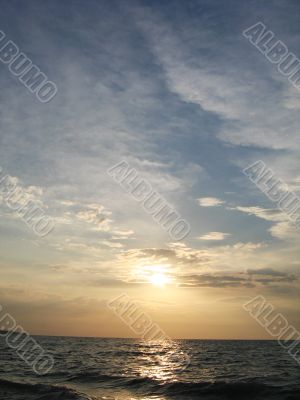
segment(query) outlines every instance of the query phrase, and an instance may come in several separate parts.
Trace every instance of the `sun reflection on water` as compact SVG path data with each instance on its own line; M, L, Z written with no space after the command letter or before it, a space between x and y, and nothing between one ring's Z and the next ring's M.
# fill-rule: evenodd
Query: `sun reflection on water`
M182 367L181 362L184 361L182 355L184 354L180 345L177 342L167 343L160 341L153 341L149 342L141 340L140 345L143 349L143 356L141 357L139 365L136 372L140 377L147 378L159 381L160 383L171 382L178 382L178 373Z

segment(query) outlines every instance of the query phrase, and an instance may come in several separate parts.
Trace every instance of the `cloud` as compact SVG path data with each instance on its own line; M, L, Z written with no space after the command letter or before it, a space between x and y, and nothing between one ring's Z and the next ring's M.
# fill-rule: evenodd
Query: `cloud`
M91 286L113 288L127 288L125 289L132 288L136 288L138 284L139 285L144 284L137 281L124 281L120 279L106 278L99 278L101 279L93 280L92 280L86 283Z
M221 200L217 198L213 197L202 197L204 198L199 198L197 199L199 206L204 207L214 207L219 206L225 203Z
M299 228L297 228L290 222L285 222L287 221L283 222L280 222L272 226L269 230L272 236L277 238L280 239L287 240L296 241L300 242L300 233Z
M200 275L190 275L184 276L180 278L182 283L179 283L179 286L184 287L209 287L214 288L235 287L246 287L251 288L255 285L242 275L221 275L203 274Z
M284 276L288 275L284 272L277 271L271 268L261 268L259 269L248 269L247 272L250 275L265 275L280 276Z
M103 246L104 245L111 248L122 248L125 246L121 243L115 242L107 240L103 240L100 242Z
M48 293L69 291L75 294L83 291L85 283L94 281L109 288L133 280L133 271L146 266L167 266L168 273L181 284L193 287L262 288L275 287L283 292L289 285L297 283L287 272L299 269L299 236L279 210L265 208L268 200L241 172L248 160L263 159L294 190L300 190L299 169L299 95L266 59L243 38L242 32L251 22L253 15L243 3L217 1L213 4L206 0L200 3L175 1L173 8L161 2L155 6L130 1L120 7L113 2L90 2L89 8L77 1L67 21L62 1L42 2L36 7L29 2L20 14L12 1L3 3L2 25L10 36L58 86L59 93L47 106L43 105L6 70L0 77L2 110L1 127L1 165L13 176L17 176L32 197L43 203L56 222L55 234L42 241L28 240L26 228L19 229L17 220L1 218L0 249L4 259L16 268L3 267L1 279L44 287ZM105 171L122 160L126 161L190 223L193 232L184 243L171 243L167 233ZM283 34L286 44L297 45L294 27L298 26L292 5L276 3L272 10L261 2L249 7L268 20L278 35ZM43 264L45 259L52 267L33 269L32 264ZM71 302L66 304L66 313L76 306ZM231 232L230 244L224 241L228 236ZM232 243L235 236L240 242Z
M253 215L258 218L271 222L275 222L269 229L269 231L273 237L285 240L290 239L293 241L300 241L300 232L298 228L290 221L288 217L285 213L278 209L266 209L261 207L255 206L244 207L242 206L238 206L234 207L227 208L231 210L236 210L245 213L249 215Z
M282 77L272 64L265 61L259 51L255 51L242 35L243 27L238 24L229 31L224 32L219 29L212 29L204 13L201 19L201 25L193 26L182 22L184 34L179 34L168 21L150 10L141 9L137 12L138 24L148 39L153 52L164 71L169 89L180 97L183 101L198 105L204 110L214 112L224 121L223 128L217 136L221 139L236 145L262 147L274 149L282 149L299 150L300 144L299 137L296 133L299 120L297 113L298 103L298 95L293 95L297 90L292 88L288 80ZM199 37L203 38L196 51L192 37ZM199 54L200 50L208 55L202 58ZM289 141L284 140L288 134Z
M112 232L114 236L113 235L112 239L119 239L117 240L127 239L134 235L134 231L132 230L115 230Z
M58 200L57 202L62 205L68 207L70 207L76 205L76 202L69 200Z
M19 178L15 176L5 175L2 177L0 172L1 179L0 184L0 204L6 202L5 197L9 198L8 202L21 206L25 206L29 201L39 206L43 207L43 188L39 186L30 185L28 186L24 186Z
M241 272L233 274L228 273L202 274L184 275L179 277L179 286L188 287L200 287L223 288L227 287L246 288L252 288L260 286L266 286L274 288L278 288L278 284L288 283L289 284L297 282L299 278L289 274L265 268L267 269L250 269L245 272Z
M236 210L245 213L249 215L253 215L259 218L269 221L277 222L278 221L283 221L287 219L285 215L281 210L277 209L267 209L257 206L246 206L248 207L241 206L237 206L235 207L227 208L231 210Z
M91 224L95 225L95 229L102 231L109 231L111 227L112 220L107 217L108 215L112 215L110 211L105 209L104 205L90 204L92 205L88 205L86 210L83 210L77 213L76 215L78 219Z
M232 245L217 245L212 248L206 247L199 249L190 247L183 243L169 243L167 248L154 248L134 249L126 250L117 256L117 260L113 263L115 267L126 269L126 266L129 266L130 270L138 270L147 265L157 266L162 265L168 265L169 272L179 276L184 271L191 273L198 272L200 268L202 272L209 271L218 271L227 269L236 270L240 269L240 265L244 265L250 268L254 266L257 261L257 255L259 251L263 250L265 245L262 243L241 243L239 242Z
M227 237L231 235L229 233L219 232L210 232L201 236L197 237L197 239L204 240L220 241L225 239Z

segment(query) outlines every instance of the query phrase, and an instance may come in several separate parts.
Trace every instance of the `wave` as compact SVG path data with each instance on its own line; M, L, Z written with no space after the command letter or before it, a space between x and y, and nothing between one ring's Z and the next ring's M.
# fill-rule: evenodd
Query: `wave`
M72 381L89 383L96 382L105 382L126 379L124 376L117 376L101 374L98 372L81 372L79 373L72 374L64 378L68 381Z
M180 381L172 382L164 381L164 382L148 377L136 377L112 375L102 375L95 372L83 372L75 375L69 376L68 381L83 382L88 385L90 383L101 382L103 388L125 389L130 392L143 396L152 396L173 399L188 399L225 400L270 400L299 400L300 396L300 386L297 384L286 386L281 386L268 384L257 379L231 382L194 382ZM6 399L15 400L24 399L24 393L26 396L26 400L94 400L96 399L69 387L65 386L46 384L38 384L18 382L11 380L0 379L0 399L4 393Z
M72 376L69 380L89 382L100 382L107 386L118 388L124 388L145 395L167 396L169 398L194 398L232 400L264 400L268 399L281 400L299 400L300 396L300 388L299 384L284 386L278 386L275 381L273 385L262 382L258 379L230 382L192 382L180 381L172 382L164 381L164 382L148 377L136 377L104 375L93 373L86 373L85 372Z
M44 384L35 384L19 382L2 379L0 379L0 392L10 396L11 398L17 398L18 394L30 396L28 399L37 400L93 400L93 397L88 397L84 394L80 393L73 389L64 386Z
M299 385L294 387L280 387L252 381L242 382L233 382L229 383L225 382L200 382L196 383L192 382L176 382L159 384L148 378L142 378L138 379L133 379L126 384L132 388L137 389L147 395L166 396L166 398L193 399L222 400L264 400L268 399L273 400L299 400L300 396L300 389Z
M209 399L224 399L237 400L244 399L259 400L272 399L285 400L283 399L295 400L300 398L300 388L291 388L287 389L283 387L277 387L254 381L246 381L242 382L233 382L229 383L225 382L204 382L200 383L176 382L168 384L165 384L161 391L158 387L157 393L162 393L168 395L176 394L177 395Z

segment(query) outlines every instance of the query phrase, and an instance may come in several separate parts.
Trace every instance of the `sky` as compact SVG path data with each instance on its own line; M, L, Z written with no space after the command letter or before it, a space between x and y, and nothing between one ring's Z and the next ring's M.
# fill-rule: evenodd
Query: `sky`
M134 300L172 338L254 339L271 337L243 310L243 303L261 294L299 330L299 254L300 232L264 193L243 174L243 169L260 159L295 193L300 195L299 150L299 124L300 92L241 33L261 20L296 56L300 56L299 1L251 1L191 0L145 1L73 1L1 0L0 28L58 88L56 96L47 103L41 103L9 70L5 64L0 63L1 102L0 135L0 166L41 206L54 222L54 230L41 238L0 198L0 303L29 333L49 335L136 337L135 333L107 307L107 302L124 293ZM190 226L190 233L181 240L175 240L143 207L137 200L106 172L120 162L127 162Z

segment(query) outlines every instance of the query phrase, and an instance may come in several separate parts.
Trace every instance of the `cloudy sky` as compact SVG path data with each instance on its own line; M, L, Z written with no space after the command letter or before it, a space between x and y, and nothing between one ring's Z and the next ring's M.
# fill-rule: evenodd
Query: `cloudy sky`
M57 85L58 93L49 103L41 103L9 70L6 64L0 63L1 101L0 165L53 219L55 227L46 237L39 237L1 199L0 206L0 303L28 332L40 334L131 337L135 334L107 308L106 302L123 293L131 297L172 337L201 338L268 338L267 334L243 309L243 303L257 295L263 295L299 330L299 255L300 233L289 220L241 171L251 163L261 160L296 193L300 194L299 149L299 124L300 92L241 33L260 20L299 57L299 1L235 1L209 0L127 1L7 1L1 0L0 29ZM190 232L182 241L175 241L132 196L107 173L108 169L122 161L126 162L190 224ZM155 285L155 276L164 276L165 285Z

